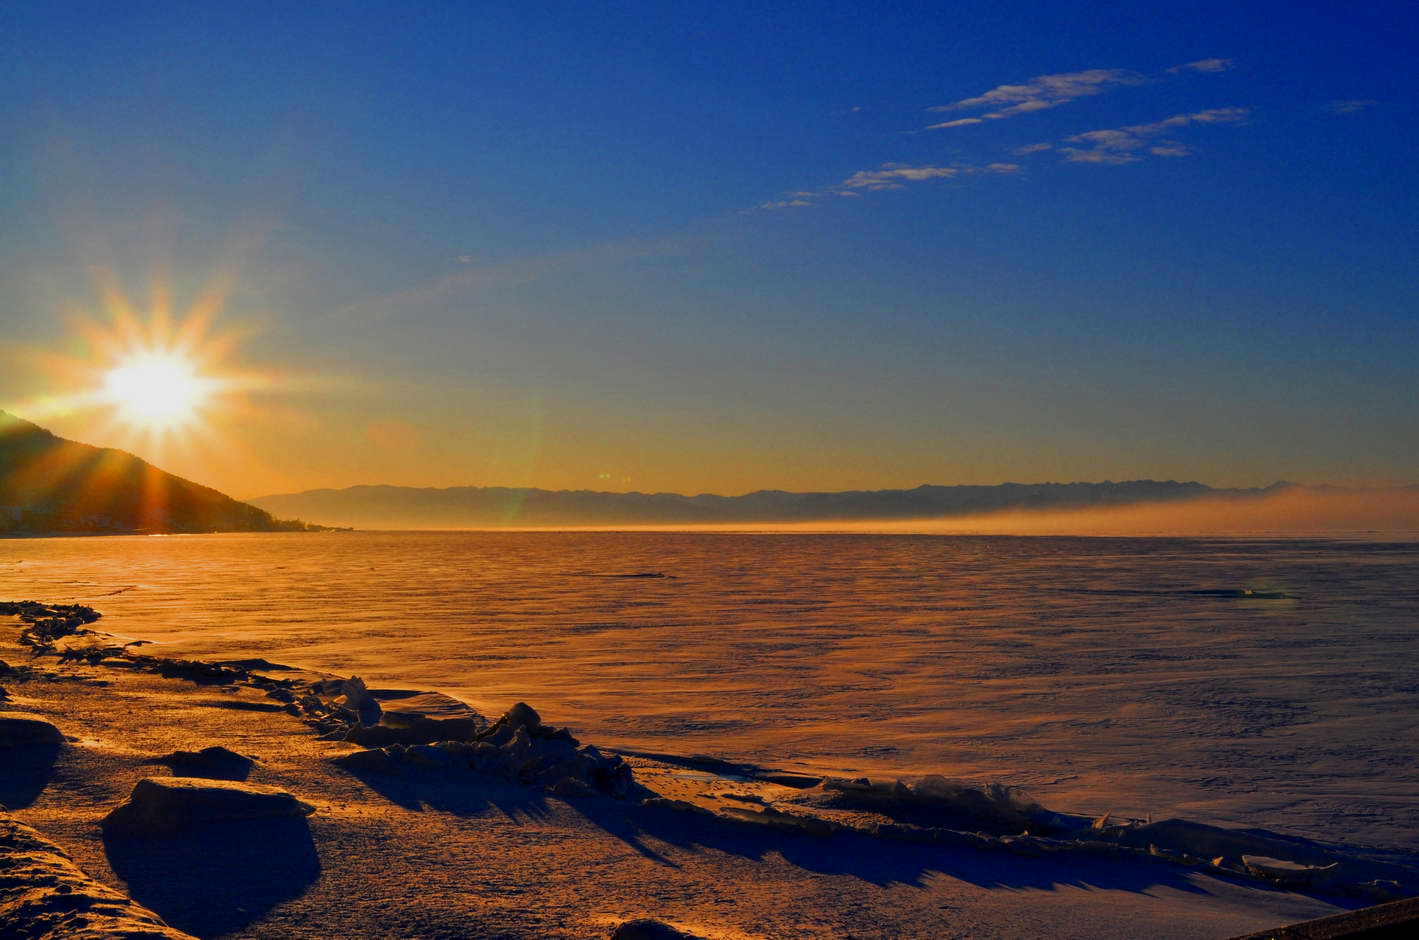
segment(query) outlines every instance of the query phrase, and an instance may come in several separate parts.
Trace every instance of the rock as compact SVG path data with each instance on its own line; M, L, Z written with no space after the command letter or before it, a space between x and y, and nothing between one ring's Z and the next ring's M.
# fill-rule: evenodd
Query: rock
M101 822L107 832L139 835L173 833L212 823L305 816L315 811L314 807L299 800L289 793L275 788L228 781L200 780L184 778L145 778L136 785L128 801L111 812Z
M161 675L168 678L182 678L202 685L235 683L249 678L249 674L246 670L195 660L170 659L155 657L141 657L133 656L133 660L154 669Z
M250 671L254 670L277 671L296 671L294 667L270 662L262 658L247 658L245 659L221 660L215 661L215 665Z
M608 795L617 798L629 797L637 788L630 765L617 756L605 756L592 746L583 746L566 730L544 725L532 707L519 703L491 726L460 739L439 739L434 742L374 744L371 749L333 758L333 762L354 772L411 773L430 768L464 767L515 782L552 790L562 796ZM380 725L370 728L351 728L344 740L360 743L388 740L388 736L401 730ZM448 719L441 722L464 721L471 719Z
M631 768L618 756L604 756L593 746L582 746L564 729L553 729L542 725L518 726L505 715L486 735L480 737L470 752L469 766L476 770L525 784L549 788L560 784L565 792L570 785L560 783L565 778L580 781L603 795L626 798L635 786Z
M175 776L241 781L246 779L254 762L251 758L236 753L222 746L210 746L199 751L177 751L150 762L167 765Z
M795 802L826 809L849 809L880 813L896 822L925 827L987 832L996 835L1014 835L1022 833L1051 835L1060 828L1054 815L1045 810L1021 790L992 783L978 788L936 775L928 775L911 782L904 780L874 782L863 778L853 779L825 778L820 785L795 798Z
M519 730L526 731L529 735L537 733L543 728L539 714L530 705L520 702L514 705L483 734L478 739L500 746L509 742Z
M344 736L344 740L367 747L385 747L396 744L411 745L433 744L442 741L472 741L486 725L480 719L470 718L437 719L427 718L394 718L387 712L381 719L381 723L372 726L352 725Z
M1271 858L1263 856L1243 855L1241 861L1246 870L1253 875L1285 888L1307 888L1323 883L1327 883L1339 867L1339 862L1324 866L1305 865L1282 859Z
M86 635L91 632L83 628L102 617L97 611L84 605L64 604L47 605L32 601L0 602L0 614L16 615L28 625L20 633L18 641L42 653L53 651L57 642L65 637Z
M335 711L342 712L361 725L373 725L381 720L381 705L370 693L362 679L356 675L348 678L327 680L313 684L313 692Z
M63 744L63 736L55 726L42 720L16 717L2 717L0 721L0 749L17 748L56 748Z
M1304 865L1325 866L1337 860L1316 847L1266 830L1226 829L1179 819L1169 819L1146 825L1127 828L1121 831L1119 841L1123 844L1145 849L1152 846L1201 858L1212 859L1220 856L1235 859L1247 855L1271 858Z
M392 760L388 752L382 748L374 748L341 755L331 759L332 763L354 772L370 771L382 773L395 773L399 769L396 761Z
M806 834L821 837L830 836L839 828L830 821L817 817L781 811L771 806L766 806L759 810L750 809L746 807L730 806L721 811L721 816L786 831L800 832Z
M595 796L599 795L591 785L574 777L563 777L550 787L552 794L563 799L570 799Z
M403 690L375 690L367 693L368 699L356 699L364 710L357 715L351 709L348 696L332 703L352 720L343 739L367 747L387 747L395 744L423 745L446 741L471 741L487 727L487 720L466 704L440 693Z
M191 936L169 927L155 914L119 892L85 875L59 847L47 841L32 829L0 813L0 936L41 940L95 940L114 937L141 940L191 940Z
M611 940L702 940L698 936L684 932L662 922L648 918L641 918L625 922L613 929L610 935Z

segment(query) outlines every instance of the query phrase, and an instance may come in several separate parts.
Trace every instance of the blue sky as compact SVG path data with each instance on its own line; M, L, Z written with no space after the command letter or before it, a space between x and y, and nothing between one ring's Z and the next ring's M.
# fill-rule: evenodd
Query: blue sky
M154 276L190 300L219 272L233 277L220 322L243 330L240 364L286 378L221 430L246 456L231 464L193 447L160 455L173 469L242 493L364 482L493 483L731 492L1049 479L1194 478L1221 484L1263 484L1277 478L1385 483L1419 480L1416 413L1415 32L1413 11L1399 4L735 4L259 4L235 5L13 3L0 16L0 307L11 342L0 398L73 436L142 449L96 415L40 407L57 378L22 357L37 349L76 348L61 310L93 308L95 270L111 270L141 309Z

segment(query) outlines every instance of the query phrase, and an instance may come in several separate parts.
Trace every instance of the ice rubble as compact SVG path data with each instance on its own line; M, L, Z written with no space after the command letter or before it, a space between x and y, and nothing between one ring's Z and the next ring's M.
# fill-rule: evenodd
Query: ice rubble
M411 744L396 743L336 757L335 762L351 770L390 773L411 773L423 768L467 768L515 782L549 789L561 796L604 795L620 798L630 796L636 787L631 768L618 756L603 754L592 745L583 745L566 729L544 725L536 711L524 703L518 703L493 724L463 739Z

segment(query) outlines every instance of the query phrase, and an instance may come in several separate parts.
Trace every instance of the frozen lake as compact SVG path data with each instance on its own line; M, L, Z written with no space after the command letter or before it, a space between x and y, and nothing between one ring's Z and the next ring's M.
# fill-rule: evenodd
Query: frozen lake
M1023 785L1055 808L1257 825L1342 841L1419 848L1419 543L1302 540L659 533L357 533L9 540L0 547L0 598L88 602L103 612L105 631L159 641L163 652L206 657L251 656L363 677L378 685L440 689L495 714L521 699L593 743L722 757L854 775L935 773ZM1227 596L1247 588L1290 598Z

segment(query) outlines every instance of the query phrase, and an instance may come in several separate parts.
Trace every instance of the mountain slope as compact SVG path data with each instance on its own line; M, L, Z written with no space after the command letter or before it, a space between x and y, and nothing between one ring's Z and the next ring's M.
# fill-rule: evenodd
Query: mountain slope
M129 453L72 442L0 410L0 535L60 533L182 533L220 531L269 531L305 529L302 523L282 523L263 510L237 501L217 491L164 472Z
M1010 509L1054 509L1124 505L1212 496L1260 495L1263 490L1220 490L1195 482L1132 481L1096 483L1003 484L995 486L921 486L914 489L817 493L760 491L739 496L621 493L492 487L417 488L390 486L357 486L340 490L324 489L258 498L252 502L275 513L365 528L438 528L524 526L733 524L940 518Z

